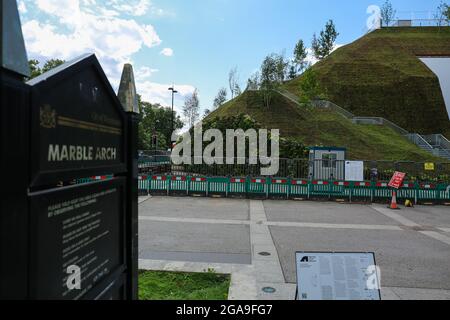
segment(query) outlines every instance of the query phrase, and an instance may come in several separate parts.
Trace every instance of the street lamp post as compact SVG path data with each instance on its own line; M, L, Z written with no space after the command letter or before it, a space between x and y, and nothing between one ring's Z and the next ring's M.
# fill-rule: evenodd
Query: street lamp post
M172 129L171 131L173 135L174 129L174 95L179 92L177 91L176 91L174 86L170 87L172 88L167 89L172 92L172 122L171 120L172 125ZM171 142L171 151L173 151L173 144L172 137L170 138Z

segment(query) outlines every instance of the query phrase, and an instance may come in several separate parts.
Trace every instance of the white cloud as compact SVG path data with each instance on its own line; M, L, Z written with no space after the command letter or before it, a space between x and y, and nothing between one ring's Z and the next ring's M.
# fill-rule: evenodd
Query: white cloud
M18 4L18 9L21 14L27 13L28 11L26 5L23 1L19 1Z
M156 8L153 8L150 1L128 1L108 0L104 6L98 4L97 0L25 0L28 6L38 13L39 20L34 19L23 22L23 30L29 56L42 61L52 58L70 60L82 54L90 52L95 53L114 88L117 90L124 63L133 63L133 55L145 48L152 48L159 45L162 41L152 25L139 23L131 17L148 13L155 12ZM170 85L156 83L149 80L159 69L148 66L135 65L135 76L137 88L144 100L166 106L171 104ZM194 87L189 85L180 85L175 88L180 92L176 97L177 112L181 112L181 107L186 96L194 91ZM166 48L160 53L171 57L174 51L170 48Z
M116 11L103 8L97 5L95 0L36 0L37 8L51 17L58 17L57 22L46 19L26 21L23 25L23 32L30 57L55 58L70 60L84 53L92 52L96 54L114 86L117 86L123 64L131 61L131 56L145 47L151 48L160 44L161 40L152 25L139 24L136 20L122 18Z
M306 61L310 63L312 65L316 64L319 60L315 58L312 48L308 48L307 51L307 56ZM341 44L336 44L332 52L333 52L339 48L345 45Z
M128 1L114 0L110 0L109 3L113 8L123 13L135 16L142 16L146 14L150 8L151 6L151 1L149 0L132 0Z
M164 48L160 53L160 54L165 56L168 57L172 57L174 53L173 50L174 49L168 48Z
M135 77L136 81L143 81L147 79L153 75L155 73L159 71L158 69L154 69L147 67L144 66L135 71Z
M148 81L137 82L137 89L141 94L143 100L153 103L158 103L164 106L171 106L171 92L167 89L173 86L171 84L161 84ZM178 113L182 114L182 106L186 97L194 92L195 87L190 85L176 85L175 83L175 88L179 93L175 95L175 108Z

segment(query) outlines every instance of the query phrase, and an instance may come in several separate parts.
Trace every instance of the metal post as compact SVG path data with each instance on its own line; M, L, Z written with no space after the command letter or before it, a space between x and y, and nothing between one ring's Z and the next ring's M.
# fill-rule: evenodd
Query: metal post
M28 204L29 164L30 166L29 141L30 134L29 123L30 119L29 110L29 88L24 82L24 78L30 75L27 56L23 39L20 20L16 1L0 0L0 141L0 165L2 169L2 179L8 186L2 189L0 203L0 300L23 300L29 298L28 285L29 223Z
M128 149L127 150L127 180L126 185L127 189L126 200L126 261L128 269L126 283L126 299L131 300L138 300L138 257L139 253L138 246L138 126L141 119L139 112L139 108L134 78L133 68L130 64L126 64L123 71L118 96L127 115L127 128L126 133Z
M174 130L174 95L179 92L175 90L175 86L173 85L172 87L167 90L170 90L172 94L172 105L171 122L171 134L173 134ZM172 137L170 138L171 146L171 154L173 151L173 144Z

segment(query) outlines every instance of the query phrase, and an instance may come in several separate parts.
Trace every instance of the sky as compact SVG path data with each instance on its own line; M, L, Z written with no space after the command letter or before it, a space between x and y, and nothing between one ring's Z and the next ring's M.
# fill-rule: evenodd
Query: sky
M169 106L172 98L168 89L173 83L179 92L175 101L175 108L180 113L185 99L197 87L202 110L211 109L214 97L221 87L227 87L229 70L238 67L241 88L245 88L248 77L258 69L265 56L273 52L284 53L289 58L297 41L302 38L309 47L314 32L319 33L329 19L334 19L339 35L337 45L344 45L354 41L368 32L367 22L374 13L367 9L372 5L381 6L384 0L316 0L312 1L300 0L18 0L24 35L29 58L37 59L42 62L52 58L71 60L84 53L96 53L113 87L117 90L124 63L133 63L138 93L147 101ZM426 18L435 12L441 0L391 0L399 19Z

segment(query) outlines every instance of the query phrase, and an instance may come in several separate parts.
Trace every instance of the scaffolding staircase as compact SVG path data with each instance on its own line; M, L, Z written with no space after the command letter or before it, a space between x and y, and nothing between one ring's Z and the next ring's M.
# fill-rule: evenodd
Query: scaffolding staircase
M382 117L358 117L349 111L329 101L323 100L316 100L312 103L314 107L332 110L341 115L355 124L366 125L383 125L389 127L409 140L425 151L435 156L450 160L450 142L446 137L441 134L423 135L416 133L411 133L392 122ZM275 91L284 97L300 106L299 99L297 96L284 89L277 89Z

